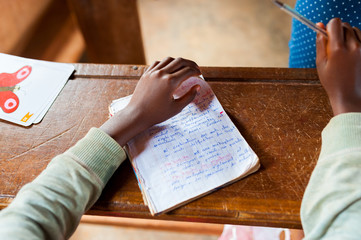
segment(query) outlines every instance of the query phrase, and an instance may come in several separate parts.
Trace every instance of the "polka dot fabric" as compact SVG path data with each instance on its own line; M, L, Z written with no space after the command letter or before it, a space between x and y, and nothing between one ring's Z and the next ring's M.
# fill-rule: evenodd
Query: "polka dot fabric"
M348 22L352 26L361 28L361 0L298 0L296 3L295 10L310 20L315 23L322 22L326 25L332 18L338 17L344 22ZM316 46L315 42L316 38L316 33L312 30L297 20L293 19L292 22L292 28L291 39L289 43L290 54L289 57L289 67L294 68L315 68L316 66L315 62L316 56Z

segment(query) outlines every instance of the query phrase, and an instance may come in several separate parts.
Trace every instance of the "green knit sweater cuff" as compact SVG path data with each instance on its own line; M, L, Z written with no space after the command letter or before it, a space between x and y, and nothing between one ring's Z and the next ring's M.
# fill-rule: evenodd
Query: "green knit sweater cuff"
M320 159L328 155L341 151L348 151L353 149L360 148L361 150L361 113L346 113L338 115L331 119L327 126L325 128L322 133L322 150L320 155Z
M74 155L92 171L97 175L104 184L106 184L115 171L126 158L126 154L122 147L112 138L101 130L96 128L92 128L83 139L80 140L76 145L69 149L69 153Z

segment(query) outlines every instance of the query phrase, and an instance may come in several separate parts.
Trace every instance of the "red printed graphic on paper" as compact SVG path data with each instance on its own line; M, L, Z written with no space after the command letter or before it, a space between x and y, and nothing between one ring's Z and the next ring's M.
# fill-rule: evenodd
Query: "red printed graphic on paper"
M15 111L18 107L19 105L19 99L15 93L13 92L19 89L17 85L27 78L30 74L32 70L31 66L24 66L16 72L14 73L0 73L0 108L6 113L11 113Z

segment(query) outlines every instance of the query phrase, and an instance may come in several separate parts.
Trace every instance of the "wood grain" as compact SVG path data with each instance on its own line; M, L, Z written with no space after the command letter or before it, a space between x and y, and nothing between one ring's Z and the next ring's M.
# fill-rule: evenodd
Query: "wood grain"
M166 214L155 217L151 216L148 209L144 204L135 176L128 161L124 162L111 179L97 202L87 214L200 222L223 223L296 228L301 228L299 212L302 196L318 157L321 143L320 134L332 115L330 106L326 95L318 80L316 71L311 69L251 68L217 68L203 67L202 71L227 113L259 157L262 166L260 170L246 178ZM92 126L99 126L108 118L108 106L112 100L132 93L140 76L146 66L76 64L76 72L69 81L41 123L28 128L21 127L2 121L0 123L1 133L0 140L1 146L0 159L0 208L7 207L21 187L35 178L53 157L65 151L83 137Z

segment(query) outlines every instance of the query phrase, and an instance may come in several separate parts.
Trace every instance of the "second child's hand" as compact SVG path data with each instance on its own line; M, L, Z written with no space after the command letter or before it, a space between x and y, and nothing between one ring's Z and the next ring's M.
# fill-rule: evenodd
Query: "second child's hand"
M335 116L339 114L351 112L361 112L361 32L357 27L352 28L348 23L343 23L340 19L335 18L328 23L327 28L320 22L317 26L327 29L328 39L321 34L317 34L317 40L316 44L317 52L317 56L316 61L318 74L321 82L327 93Z

